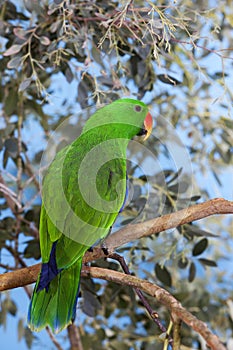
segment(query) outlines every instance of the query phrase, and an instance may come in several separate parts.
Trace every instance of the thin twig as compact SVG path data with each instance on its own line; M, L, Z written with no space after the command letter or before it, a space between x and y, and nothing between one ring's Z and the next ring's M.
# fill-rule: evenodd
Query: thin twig
M21 212L22 208L22 207L21 203L18 202L16 193L13 191L8 187L7 186L4 180L2 175L0 173L0 190L3 194L8 206L11 210L14 215L17 216L17 219L22 222L26 223L31 231L32 234L33 232L34 237L38 238L39 237L39 233L38 230L33 223L25 219L22 215L18 214L18 212ZM18 206L18 210L17 208Z
M207 345L213 350L226 350L225 346L221 342L217 335L213 334L208 327L206 323L198 319L183 307L179 301L172 296L169 292L155 284L147 281L143 280L131 275L127 275L117 271L111 270L111 272L107 269L95 267L90 267L84 266L82 272L82 276L90 277L95 278L99 278L123 285L127 285L141 290L149 295L153 296L160 303L164 305L168 308L172 315L181 320L185 323L191 328L202 336L205 340Z
M18 135L17 142L17 181L16 179L17 187L17 201L22 204L22 192L23 194L22 179L23 168L22 159L22 138L21 131L23 120L23 95L19 94L18 112L18 116L17 131ZM16 229L14 243L15 247L14 245L15 252L18 252L19 244L18 238L21 230L20 229L21 223L18 217L20 213L19 207L18 209L17 207L16 216ZM16 259L15 262L16 268L18 264L18 259Z
M17 199L17 195L6 185L2 175L0 173L0 190L3 194L8 206L11 210L14 215L17 206L20 210L21 208L21 204Z
M40 185L38 181L34 170L31 164L30 160L27 155L26 153L25 155L25 161L26 159L25 166L25 171L33 182L34 182L35 187L36 187L39 193L40 190Z
M176 317L176 315L174 315L173 328L173 339L174 343L173 343L174 345L173 350L180 350L180 340L181 342L180 336L181 320L181 319Z
M47 325L46 330L50 338L55 346L58 350L63 350L63 349L59 343L54 336L52 332L48 326Z
M16 261L16 265L17 267L19 263L21 266L22 267L26 268L27 266L23 259L20 256L18 252L19 251L14 250L16 249L11 247L12 246L6 245L5 244L4 248L9 251L15 260Z
M78 327L74 324L72 322L72 324L68 326L68 335L70 340L70 344L71 346L70 350L84 350L81 340L81 339Z
M7 271L12 271L17 270L20 268L13 266L11 266L6 264L0 263L0 267L6 270Z
M148 301L144 295L143 294L141 290L137 288L133 288L136 293L144 306L149 314L151 318L157 325L162 332L167 334L169 343L172 347L173 342L172 338L168 335L166 327L164 326L158 317L158 316L157 312L152 309ZM124 257L116 253L110 253L107 257L118 261L120 264L125 274L131 275L128 266L125 261Z

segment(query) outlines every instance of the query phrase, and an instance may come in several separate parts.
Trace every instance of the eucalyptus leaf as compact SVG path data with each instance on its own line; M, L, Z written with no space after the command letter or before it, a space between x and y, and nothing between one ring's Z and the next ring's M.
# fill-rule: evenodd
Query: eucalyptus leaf
M196 256L202 254L206 249L208 245L208 240L205 238L202 239L198 242L197 242L193 248L192 253L193 256Z
M10 56L15 54L21 51L21 50L23 46L21 43L21 45L15 44L13 45L2 54L5 56Z
M157 263L155 267L155 272L158 279L167 286L170 287L172 286L172 280L171 275L167 268L165 266L161 266L161 265Z
M181 84L181 80L180 82L179 80L175 78L170 75L166 74L160 74L156 76L158 77L157 78L162 82L166 84L172 85L174 86L179 85Z
M32 78L27 78L21 82L19 86L19 90L17 91L22 92L28 88L32 82Z
M188 281L190 282L190 283L194 281L196 274L196 267L194 262L191 262L189 269Z
M217 263L215 261L203 258L200 258L198 259L200 263L204 266L217 267Z

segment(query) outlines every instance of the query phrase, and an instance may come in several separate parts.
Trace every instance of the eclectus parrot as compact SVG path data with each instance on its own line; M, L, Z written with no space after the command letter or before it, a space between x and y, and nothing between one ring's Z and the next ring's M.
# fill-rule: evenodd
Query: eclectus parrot
M40 221L40 244L42 259L41 271L35 286L28 314L28 324L32 331L38 331L49 325L56 334L66 327L75 319L77 299L79 291L80 275L82 264L82 259L86 251L97 242L105 238L124 204L126 193L126 150L129 142L135 135L145 135L144 140L148 137L152 129L152 118L147 106L142 102L132 99L120 99L100 109L92 115L86 123L80 136L68 146L58 152L45 174L42 185L42 203Z

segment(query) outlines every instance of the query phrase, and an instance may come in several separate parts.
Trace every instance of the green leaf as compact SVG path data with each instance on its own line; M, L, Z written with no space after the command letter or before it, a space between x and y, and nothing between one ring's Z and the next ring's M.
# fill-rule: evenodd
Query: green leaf
M7 150L4 150L3 157L3 168L5 169L7 165L9 156L9 152L8 154Z
M20 83L18 91L21 92L27 89L28 85L29 87L32 81L32 78L30 77L31 78L27 78Z
M24 40L25 40L25 39L27 35L27 31L26 31L20 27L15 27L13 30L13 31L15 35L16 36L21 39Z
M22 61L22 57L21 56L17 56L13 58L7 63L7 68L10 69L16 69L21 65Z
M168 186L168 190L171 192L176 193L182 193L186 192L189 187L189 183L185 181L178 181L177 184L172 185Z
M94 293L87 290L83 290L82 293L83 300L82 311L87 315L91 317L97 316L96 315L97 313L101 306L101 305L97 297Z
M113 77L107 76L99 76L98 78L98 82L110 88L112 88L114 86L114 82L112 78Z
M97 48L96 45L93 44L91 51L92 55L93 58L95 62L96 62L104 68L104 65L103 58L102 58L100 49Z
M183 170L182 166L178 171L174 173L175 172L168 170L170 171L165 172L165 171L163 172L166 178L167 177L171 175L172 176L170 180L167 181L167 185L168 184L172 183L175 179L179 177Z
M84 108L88 107L88 98L89 92L92 92L94 87L93 78L90 74L86 73L84 74L83 75L82 79L80 82L78 86L78 95L77 100L80 104L82 108Z
M219 236L205 230L201 229L195 225L191 224L185 224L184 227L187 232L193 236L202 237L200 236L209 237L219 237Z
M8 56L13 55L19 52L20 52L20 51L23 46L22 44L20 45L17 44L13 45L3 53L4 56Z
M172 286L172 281L170 272L169 272L165 266L162 267L160 264L156 264L155 268L155 272L158 279L167 286L170 287Z
M24 251L24 258L31 258L40 259L41 256L40 247L39 241L36 239L34 239L29 241L27 246Z
M220 186L222 186L222 183L216 171L213 170L212 173L214 177L219 185Z
M217 79L225 77L228 77L228 74L227 73L223 71L218 71L220 72L216 72L212 75L210 76L214 79Z
M207 266L216 267L218 266L216 262L215 261L203 258L200 258L198 259L202 265Z
M50 45L51 42L49 38L45 36L41 36L40 39L41 44L46 46Z
M195 195L191 197L190 200L191 201L195 202L199 200L201 197L200 195Z
M9 313L13 316L15 316L17 312L17 307L14 301L13 300L8 298L9 299L5 299L4 301L5 307L8 313Z
M18 341L19 341L24 337L25 333L25 331L23 319L19 319L18 324Z
M5 329L6 327L7 313L6 309L2 307L2 310L0 312L0 325L3 325Z
M65 74L64 72L67 82L70 83L73 81L74 77L73 73L69 65L67 65L65 70Z
M157 78L162 82L166 84L173 85L173 86L180 85L181 83L180 81L170 75L164 74L161 74L157 75Z
M11 138L6 139L4 144L5 148L9 155L10 156L13 158L17 158L16 157L18 153L18 141L15 137L11 137Z
M26 344L29 350L30 349L31 349L34 337L32 332L31 331L27 326L25 329L25 338Z
M228 148L227 150L223 149L222 145L220 144L216 144L215 150L220 156L224 161L225 163L229 163L229 162L231 158L231 152L228 152Z
M5 101L5 105L4 107L5 113L9 116L10 116L14 113L17 112L18 98L18 93L16 89L16 88L12 89L9 89L8 95Z
M224 123L227 128L232 129L233 129L233 120L229 118L223 117L221 117L221 121Z
M192 253L193 256L196 256L202 254L204 252L208 245L208 240L205 238L201 239L198 243L197 242L193 248Z
M196 267L194 263L192 261L190 265L189 272L188 280L190 283L195 279L196 273Z

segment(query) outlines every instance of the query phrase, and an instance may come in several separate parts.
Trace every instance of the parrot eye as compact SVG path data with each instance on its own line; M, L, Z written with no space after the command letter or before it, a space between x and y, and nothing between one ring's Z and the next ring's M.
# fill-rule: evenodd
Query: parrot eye
M140 105L136 105L134 108L135 111L137 112L141 112L142 108Z
M137 135L138 136L142 136L147 134L147 130L143 128L141 128Z

